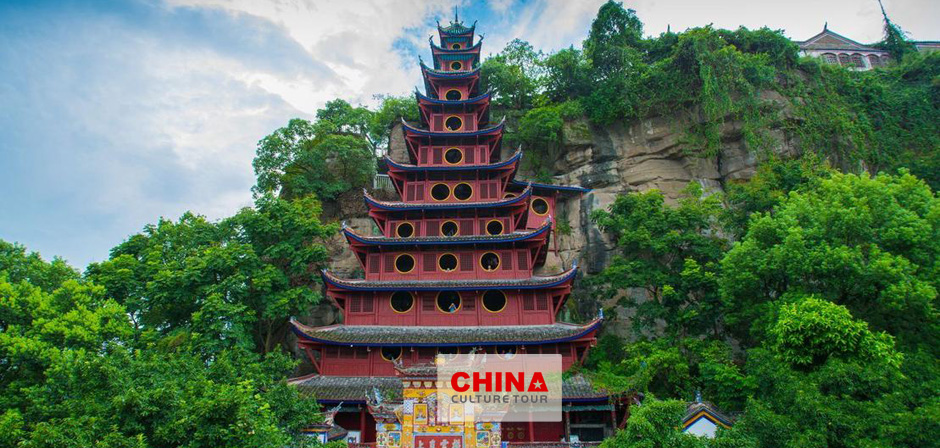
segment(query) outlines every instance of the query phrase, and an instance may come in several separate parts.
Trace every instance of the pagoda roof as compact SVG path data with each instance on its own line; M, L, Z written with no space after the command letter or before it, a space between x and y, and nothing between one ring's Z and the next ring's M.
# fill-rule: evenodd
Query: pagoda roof
M712 404L708 402L697 401L688 405L686 413L682 420L683 431L687 429L698 421L704 418L710 421L717 426L726 428L730 428L732 424L732 419L722 413Z
M368 396L372 395L374 390L378 390L382 398L390 402L402 400L403 379L399 377L364 377L326 376L314 374L287 380L289 385L296 386L303 395L312 396L321 402L330 403L336 403L343 402L348 404L365 403ZM592 401L605 400L609 397L609 393L594 387L588 378L581 374L576 374L562 380L562 399L567 402L588 400Z
M459 326L395 326L373 325L348 325L340 324L321 327L310 327L292 319L290 323L295 334L300 338L306 341L332 345L378 347L473 347L483 345L537 345L573 341L590 335L599 329L603 319L599 318L584 325L561 323L542 325Z
M448 100L433 98L423 94L416 90L416 97L419 103L424 103L442 105L454 106L475 104L491 99L491 92L488 91L475 97L464 100Z
M480 68L478 67L472 70L448 71L440 70L429 67L422 60L420 64L423 74L426 78L445 79L463 79L479 75Z
M461 22L455 21L451 22L448 26L442 27L438 22L438 30L440 34L445 35L456 36L474 33L476 24L475 20L471 26L466 26Z
M409 171L413 172L430 171L445 171L443 172L458 171L493 170L516 165L521 158L523 153L520 149L515 154L503 161L487 164L459 165L437 166L428 166L398 163L387 156L384 157L389 167L399 171Z
M578 186L572 186L556 185L532 182L514 179L509 184L516 186L525 186L530 185L536 189L542 189L555 190L565 192L573 192L584 193L592 191L592 189Z
M373 198L368 192L364 190L364 199L367 206L371 209L373 208L390 211L425 210L448 210L501 207L510 206L525 202L531 194L532 188L527 186L518 196L511 198L507 198L495 201L471 202L413 202L391 201L383 201Z
M462 132L436 132L417 128L409 124L402 118L403 132L407 135L408 133L421 136L438 137L472 137L492 134L496 134L502 131L505 123L505 117L497 124L476 131Z
M480 50L482 42L482 38L475 44L465 48L456 49L448 48L441 46L433 42L433 37L429 37L430 44L433 51L437 51L443 53L455 54L477 52Z
M410 237L406 238L379 236L363 236L356 233L344 224L342 230L345 236L351 243L355 242L367 245L386 246L455 245L466 245L521 242L538 238L550 233L552 220L548 219L538 228L530 230L496 235L461 235L449 237L444 236L426 237Z
M396 291L400 290L423 291L455 291L504 290L518 290L545 289L567 284L573 280L577 272L576 264L566 271L552 276L536 276L520 279L483 279L461 280L391 280L343 279L326 270L322 270L322 278L328 286L338 289L354 291Z

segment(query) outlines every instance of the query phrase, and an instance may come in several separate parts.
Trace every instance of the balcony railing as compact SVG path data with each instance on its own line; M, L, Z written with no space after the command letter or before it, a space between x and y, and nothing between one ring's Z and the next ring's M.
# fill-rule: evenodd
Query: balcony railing
M373 191L380 191L392 193L396 191L393 184L388 175L384 174L376 174L373 181Z

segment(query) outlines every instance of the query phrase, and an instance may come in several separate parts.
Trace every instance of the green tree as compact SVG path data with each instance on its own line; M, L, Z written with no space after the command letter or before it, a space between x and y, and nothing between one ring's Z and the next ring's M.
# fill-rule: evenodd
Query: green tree
M486 59L481 66L481 86L492 93L493 105L501 107L520 109L531 107L538 87L541 68L540 63L543 55L535 50L529 43L520 39L514 39L499 53Z
M31 448L60 447L282 447L301 436L299 430L315 420L317 404L280 379L294 364L281 354L264 357L238 347L219 349L209 360L200 351L198 334L180 331L165 338L150 330L134 329L123 306L108 296L105 288L73 275L50 281L64 270L60 261L45 263L35 254L26 254L23 248L0 242L0 309L0 445ZM31 284L29 278L41 279L42 287ZM29 265L30 278L19 275Z
M618 196L608 211L595 211L591 217L597 225L614 240L620 253L594 280L597 290L605 297L615 297L632 288L639 288L643 291L642 297L629 293L620 303L637 311L633 319L634 329L641 334L657 327L660 320L666 323L665 331L671 336L682 338L689 335L719 334L721 317L718 307L717 269L727 242L714 232L720 212L720 198L715 195L706 196L700 187L693 183L686 190L687 197L680 199L678 207L666 206L664 196L655 190Z
M109 261L89 265L87 277L106 288L108 294L126 306L137 328L155 330L168 335L182 329L205 335L203 349L210 353L237 345L267 354L284 342L290 316L305 312L319 300L318 279L314 267L327 261L327 253L322 241L335 231L335 227L320 224L320 206L314 197L289 201L265 195L258 198L255 208L246 208L234 216L217 223L208 222L204 217L186 214L177 222L161 220L113 249Z
M819 180L817 186L804 192L792 192L772 214L759 214L752 219L744 239L734 245L722 262L721 288L725 309L725 318L734 333L750 340L763 331L774 302L789 293L812 294L844 306L879 330L895 335L904 347L922 345L938 349L937 313L935 308L940 248L940 202L926 184L907 173L896 176L883 174L873 177L834 173L831 178Z

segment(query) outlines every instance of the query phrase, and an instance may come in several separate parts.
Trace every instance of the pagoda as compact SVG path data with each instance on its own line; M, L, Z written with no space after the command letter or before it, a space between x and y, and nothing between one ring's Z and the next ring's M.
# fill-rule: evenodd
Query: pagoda
M602 317L584 324L561 323L555 319L570 294L577 266L547 276L533 273L545 263L555 223L551 215L560 196L583 194L585 188L531 183L515 179L522 152L502 157L503 122L490 119L490 94L480 90L480 54L482 37L475 36L475 23L468 27L456 19L446 27L438 25L439 45L431 39L432 67L420 62L425 92L416 92L421 120L402 124L408 160L385 159L389 177L401 200L385 201L364 193L368 213L381 235L363 235L343 225L342 232L362 268L364 278L348 279L325 270L322 274L328 299L342 312L342 324L314 328L292 320L299 347L306 353L315 373L290 380L292 384L313 394L325 407L340 407L333 421L351 441L390 447L428 448L420 439L422 431L444 432L453 447L492 446L538 442L587 442L603 440L625 418L623 409L605 393L596 391L578 374L564 381L563 422L506 422L474 437L465 428L411 427L395 406L406 396L426 396L412 372L430 364L437 355L480 352L506 357L521 354L561 354L565 370L583 361L595 341Z

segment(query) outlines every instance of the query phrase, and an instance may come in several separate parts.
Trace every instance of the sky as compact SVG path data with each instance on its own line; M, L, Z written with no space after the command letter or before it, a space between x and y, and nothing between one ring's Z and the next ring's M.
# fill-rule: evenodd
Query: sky
M581 44L602 1L446 0L226 0L28 1L0 0L0 239L17 242L48 257L60 256L82 270L89 262L107 259L109 250L160 217L174 220L187 210L218 220L252 204L250 189L254 182L251 164L257 141L295 117L311 118L326 101L340 97L354 104L373 105L375 94L407 94L421 83L416 57L429 54L427 43L437 20L447 23L456 10L464 21L479 20L477 30L484 35L484 54L495 53L516 36L548 51ZM876 42L881 36L881 18L876 0L636 0L623 3L637 12L648 35L706 25L725 28L769 26L801 41L818 33L827 21L830 29L861 42ZM917 40L939 40L940 0L884 0L888 14Z

